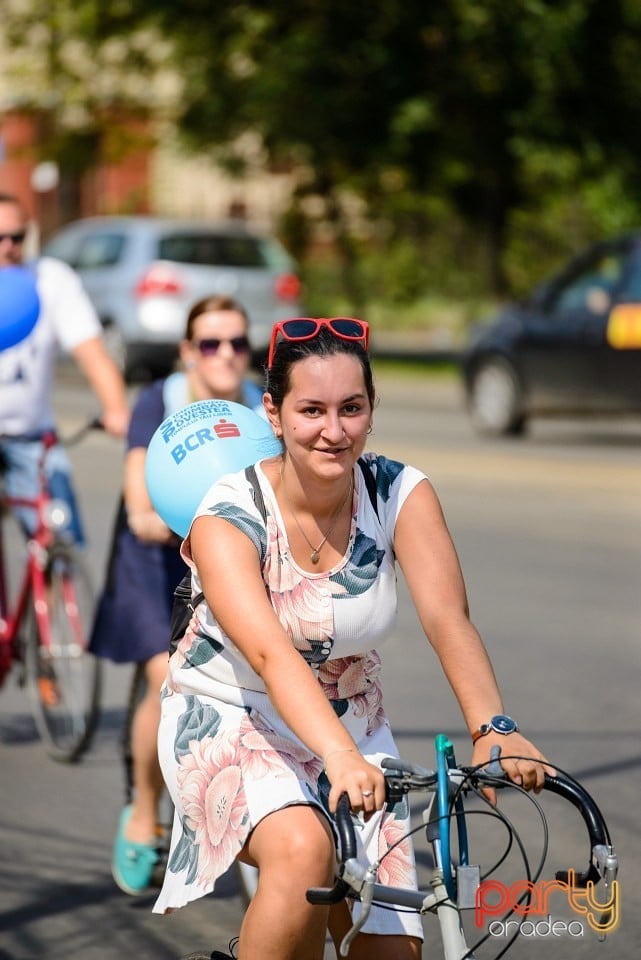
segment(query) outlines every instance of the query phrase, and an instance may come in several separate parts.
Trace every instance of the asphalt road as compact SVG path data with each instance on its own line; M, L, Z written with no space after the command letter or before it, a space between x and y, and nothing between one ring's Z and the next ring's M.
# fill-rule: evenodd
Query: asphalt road
M385 377L378 380L380 401L370 447L413 463L428 472L441 498L466 577L472 615L489 649L508 709L551 760L579 776L603 808L621 860L621 924L603 944L592 935L532 938L522 934L508 956L525 960L545 952L549 960L637 957L641 940L641 852L638 805L641 788L641 751L639 744L641 464L641 422L536 423L527 441L487 442L474 437L463 411L457 383L445 377L397 380ZM71 768L48 761L36 737L25 697L10 677L0 696L0 758L2 766L2 804L0 808L0 959L5 960L120 960L124 957L172 960L209 944L223 950L240 923L242 904L233 875L226 876L219 893L163 918L151 914L152 897L128 898L115 887L109 872L110 847L123 793L118 743L130 669L110 666L101 725L91 754ZM458 708L421 633L405 592L401 585L398 630L383 652L388 709L402 754L427 766L433 765L432 737L441 730L454 739L460 761L470 756ZM122 447L102 434L92 434L72 452L91 541L88 558L99 581L120 480ZM575 812L544 796L551 821L549 878L558 866L586 867L587 844ZM57 404L63 430L79 426L94 408L84 388L66 374L59 382ZM504 844L483 827L479 841L479 855L497 857ZM427 955L438 958L436 922L426 919ZM522 812L507 799L500 803L520 825ZM504 942L497 938L481 956L495 956ZM528 842L540 833L525 820L524 837Z

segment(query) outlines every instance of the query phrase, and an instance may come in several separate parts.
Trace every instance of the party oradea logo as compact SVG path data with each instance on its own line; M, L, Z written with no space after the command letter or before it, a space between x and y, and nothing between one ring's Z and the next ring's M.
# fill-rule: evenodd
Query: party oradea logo
M584 886L577 884L575 871L571 868L568 872L568 880L517 881L509 885L496 880L484 880L477 889L475 899L475 925L480 928L488 923L488 933L494 937L507 937L516 932L527 937L584 937L586 926L601 936L611 932L617 927L620 917L620 894L618 881L614 880L609 886L607 900L600 900L596 895L594 882L590 881ZM553 909L559 904L559 898L563 899L570 907L575 916L569 919L553 919Z

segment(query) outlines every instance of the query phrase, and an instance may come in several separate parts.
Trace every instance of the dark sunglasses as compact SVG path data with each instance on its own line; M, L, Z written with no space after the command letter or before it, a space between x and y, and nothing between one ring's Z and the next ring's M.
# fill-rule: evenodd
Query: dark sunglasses
M332 334L340 339L362 343L365 350L367 350L369 341L369 326L366 322L359 319L342 317L332 318L293 318L280 321L273 325L268 357L267 368L271 369L278 340L297 341L304 341L315 338L322 328L328 328Z
M0 233L0 242L10 240L13 244L18 245L23 243L26 237L26 231L20 231L13 233Z
M242 354L250 351L250 343L247 335L241 335L229 339L209 338L205 338L199 341L192 341L192 346L200 352L204 356L211 356L216 354L223 343L229 344L232 348L235 354Z

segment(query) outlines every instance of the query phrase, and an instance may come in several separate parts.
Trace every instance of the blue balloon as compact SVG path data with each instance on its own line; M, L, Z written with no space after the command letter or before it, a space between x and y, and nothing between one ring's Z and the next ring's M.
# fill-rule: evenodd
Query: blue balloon
M0 351L14 346L30 334L36 324L40 311L40 301L36 287L35 278L31 270L18 266L0 267Z
M213 399L192 403L165 419L155 432L147 449L145 468L146 485L154 508L170 529L184 538L187 534L198 506L210 486L225 474L237 472L261 459L280 454L282 448L269 423L251 409L235 402Z

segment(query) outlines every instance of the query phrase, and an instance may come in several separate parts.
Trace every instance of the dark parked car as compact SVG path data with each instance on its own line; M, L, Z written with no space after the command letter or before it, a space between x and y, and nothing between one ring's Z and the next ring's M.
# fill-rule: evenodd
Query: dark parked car
M482 433L493 435L521 434L530 416L641 413L641 233L630 234L590 247L551 280L538 287L526 302L508 305L493 322L475 329L463 354L462 364L468 407L475 427Z
M230 294L242 304L249 316L249 338L258 357L266 350L274 321L301 314L299 298L301 288L296 265L275 238L257 233L237 222L220 222L140 216L110 216L81 219L67 225L49 240L42 253L64 260L78 272L105 328L105 337L111 353L130 378L167 373L177 356L177 344L183 334L188 310L200 298L215 294Z

